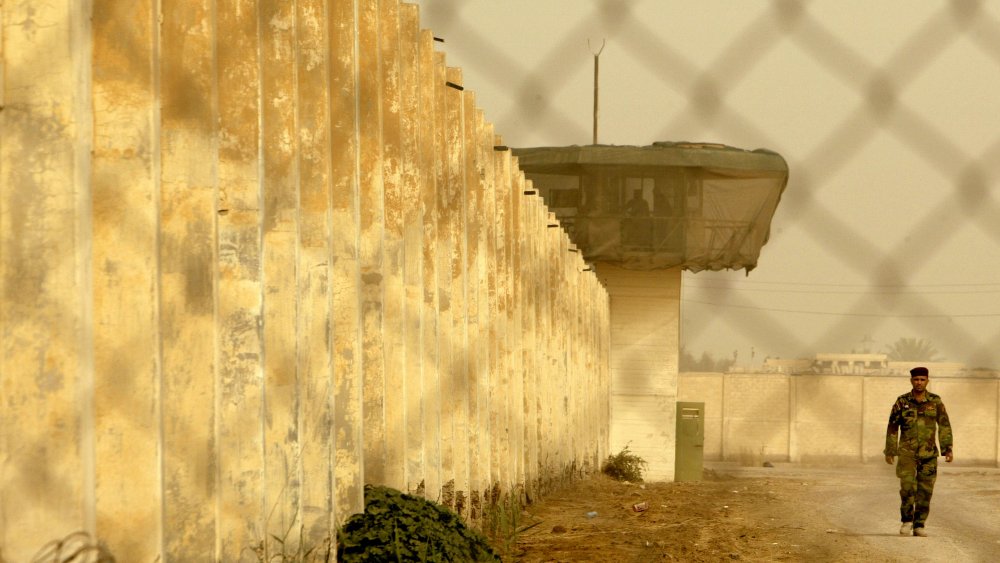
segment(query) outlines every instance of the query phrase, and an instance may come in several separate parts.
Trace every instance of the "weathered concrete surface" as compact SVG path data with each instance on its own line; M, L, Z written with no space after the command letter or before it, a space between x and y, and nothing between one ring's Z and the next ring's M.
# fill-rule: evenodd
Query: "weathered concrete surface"
M473 519L488 490L540 492L571 468L594 468L608 452L608 294L569 246L537 195L527 194L524 178L456 68L449 68L428 30L420 30L417 7L392 1L266 0L113 3L26 1L4 2L0 136L0 555L26 561L44 544L82 529L124 561L266 558L283 549L326 547L337 524L362 507L364 483L386 484L441 500Z

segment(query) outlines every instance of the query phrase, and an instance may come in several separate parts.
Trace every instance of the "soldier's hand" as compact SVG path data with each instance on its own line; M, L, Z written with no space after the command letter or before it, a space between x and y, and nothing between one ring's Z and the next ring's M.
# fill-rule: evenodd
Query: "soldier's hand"
M947 462L949 463L953 461L953 454L952 452L948 452L945 456Z
M891 465L892 464L894 463L894 456L890 455L886 455L885 458L886 463Z

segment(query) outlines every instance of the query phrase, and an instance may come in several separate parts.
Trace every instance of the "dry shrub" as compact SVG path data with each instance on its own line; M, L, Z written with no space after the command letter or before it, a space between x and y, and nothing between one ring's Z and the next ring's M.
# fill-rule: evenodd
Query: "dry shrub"
M628 443L619 454L609 455L602 467L602 472L612 478L619 481L641 482L644 469L648 464L644 459L633 453L629 450Z

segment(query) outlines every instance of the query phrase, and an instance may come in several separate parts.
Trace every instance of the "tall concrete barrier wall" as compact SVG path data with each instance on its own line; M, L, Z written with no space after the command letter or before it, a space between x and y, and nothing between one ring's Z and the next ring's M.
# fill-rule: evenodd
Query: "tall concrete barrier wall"
M768 460L810 463L841 462L878 462L882 460L889 412L896 398L910 390L908 375L793 375L770 373L680 373L677 400L705 402L705 459L757 463ZM956 464L1000 467L1000 379L993 377L935 376L932 372L929 390L942 396L948 411L954 433Z
M451 69L429 30L420 29L417 7L392 0L79 1L13 0L0 5L2 38L0 108L0 560L27 561L46 543L82 530L122 561L232 561L327 545L341 521L363 508L363 485L373 482L424 495L476 519L489 492L537 496L562 476L594 469L608 454L609 381L608 296L520 172L456 67Z

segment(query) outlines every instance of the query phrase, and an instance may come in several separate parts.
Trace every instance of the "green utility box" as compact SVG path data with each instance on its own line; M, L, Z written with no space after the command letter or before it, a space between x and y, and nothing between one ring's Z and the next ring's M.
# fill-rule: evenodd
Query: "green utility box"
M704 436L704 402L677 402L676 419L675 481L698 481L702 480L703 466Z

